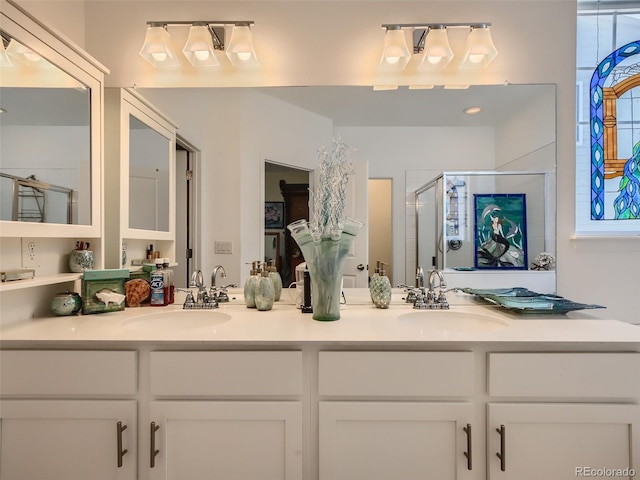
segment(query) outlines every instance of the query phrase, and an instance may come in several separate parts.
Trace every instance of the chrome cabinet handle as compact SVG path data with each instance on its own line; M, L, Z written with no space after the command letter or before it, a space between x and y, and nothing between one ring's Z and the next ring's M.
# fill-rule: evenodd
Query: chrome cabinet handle
M117 467L120 468L123 466L123 457L128 451L127 449L123 449L123 437L122 435L123 431L127 429L127 425L123 425L121 421L117 421Z
M156 431L160 428L155 422L151 422L150 429L150 468L155 468L155 457L159 454L159 450L156 448L155 439L155 435Z
M500 465L501 471L506 471L506 451L505 447L506 441L506 436L505 425L501 425L500 428L496 428L496 430L500 436L500 452L497 452L496 455L500 460Z
M472 471L472 435L471 424L467 424L466 427L463 427L463 431L466 433L467 443L467 449L464 453L464 455L467 459L467 469Z

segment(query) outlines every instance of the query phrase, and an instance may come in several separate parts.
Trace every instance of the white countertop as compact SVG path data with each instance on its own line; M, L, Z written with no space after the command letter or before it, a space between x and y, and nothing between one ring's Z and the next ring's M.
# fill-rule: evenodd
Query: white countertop
M470 295L452 292L447 295L452 307L447 311L417 311L403 301L402 290L395 290L390 309L377 309L370 303L367 289L352 289L345 292L349 303L341 312L341 319L333 322L314 321L311 314L302 314L292 303L286 291L270 311L262 312L244 307L239 289L230 293L232 301L215 310L199 311L195 322L190 321L180 303L165 307L150 307L128 308L121 312L35 319L14 323L0 328L0 340L4 346L14 346L23 343L49 344L75 342L99 343L124 342L142 343L237 344L381 344L394 345L446 343L587 343L619 343L640 345L640 327L623 322L596 317L606 315L606 310L583 310L564 315L539 315L511 313L500 307L479 303ZM141 322L142 316L157 316ZM210 324L208 318L221 320Z

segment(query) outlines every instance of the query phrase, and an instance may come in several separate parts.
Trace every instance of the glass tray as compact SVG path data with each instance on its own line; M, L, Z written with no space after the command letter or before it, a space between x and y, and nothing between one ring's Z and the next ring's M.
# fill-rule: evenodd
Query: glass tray
M461 288L463 292L471 294L491 303L496 304L504 308L522 313L566 313L572 311L586 309L607 308L599 305L578 303L568 300L563 297L549 294L541 294L524 288L516 287L518 288L500 289L483 289Z

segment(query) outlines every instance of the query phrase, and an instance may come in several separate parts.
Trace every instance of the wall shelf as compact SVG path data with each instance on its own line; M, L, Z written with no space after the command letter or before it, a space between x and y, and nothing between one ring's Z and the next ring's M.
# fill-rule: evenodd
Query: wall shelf
M82 273L64 273L62 274L42 276L27 280L18 280L0 283L0 292L5 292L22 289L70 282L78 280L82 277Z

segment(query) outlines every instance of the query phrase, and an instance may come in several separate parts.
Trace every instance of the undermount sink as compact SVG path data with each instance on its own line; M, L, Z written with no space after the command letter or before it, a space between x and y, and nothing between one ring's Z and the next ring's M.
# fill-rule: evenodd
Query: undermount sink
M172 310L144 314L125 320L120 324L126 329L136 331L171 329L176 330L190 330L211 327L227 322L231 320L231 315L213 310Z
M488 315L481 313L461 312L454 309L446 310L418 310L398 316L398 320L403 322L418 323L424 326L447 330L483 330L503 328L509 326L509 321L503 318L496 316Z

